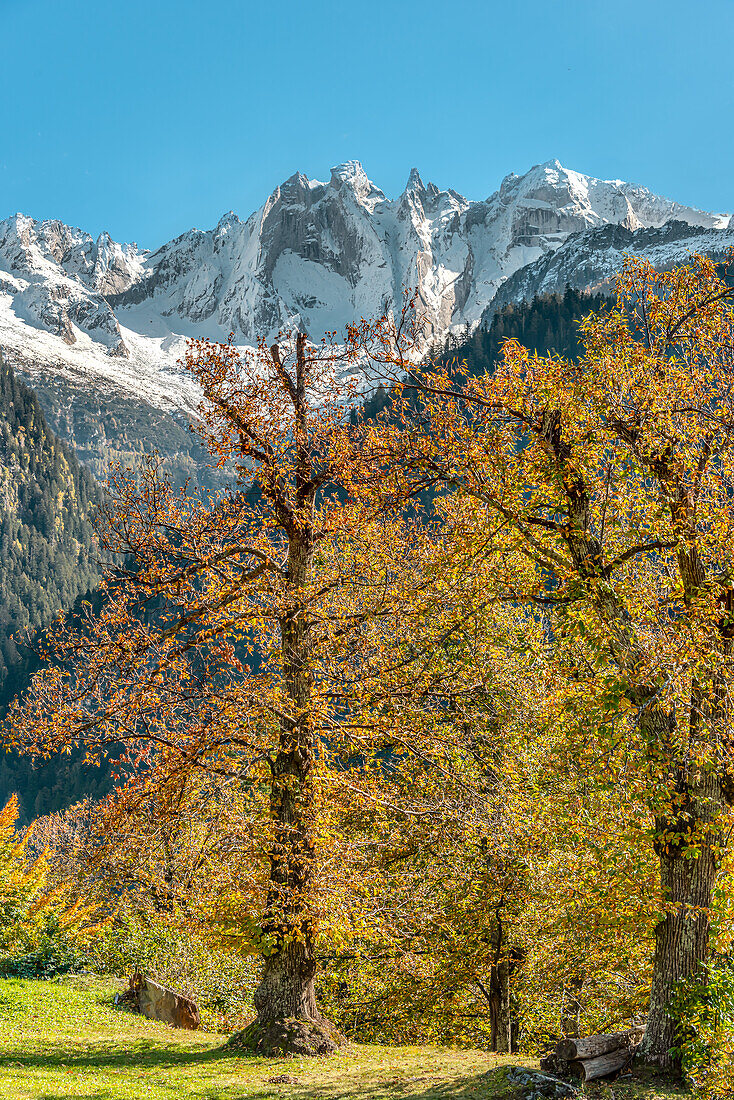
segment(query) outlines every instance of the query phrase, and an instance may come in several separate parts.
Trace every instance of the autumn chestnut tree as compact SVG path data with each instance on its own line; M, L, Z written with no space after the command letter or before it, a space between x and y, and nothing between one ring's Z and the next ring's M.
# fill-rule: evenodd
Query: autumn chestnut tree
M481 505L473 537L477 550L501 528L506 545L537 566L534 590L497 556L494 584L514 606L533 607L549 616L549 633L565 656L558 664L558 680L593 684L594 708L584 732L600 768L606 769L621 745L633 745L645 777L650 836L659 865L659 897L649 901L657 916L648 1022L643 1050L652 1061L671 1066L675 1024L669 1009L676 983L691 979L708 957L711 903L729 824L727 815L732 796L732 711L734 615L734 324L731 288L710 260L696 256L690 265L662 274L646 263L629 261L618 281L616 303L582 322L585 352L579 362L533 356L515 340L505 343L503 360L492 374L472 380L440 367L423 372L403 426L396 425L390 454L402 454L406 478L416 488L440 484Z
M348 413L359 397L352 378L366 361L404 370L414 337L408 306L397 324L388 317L352 326L341 343L330 337L314 347L302 333L246 355L230 344L193 342L186 363L202 389L201 432L216 462L236 471L231 491L212 500L170 488L153 458L135 475L119 470L112 476L103 545L125 567L108 570L101 610L55 631L46 663L12 722L17 745L44 754L84 744L91 758L122 745L121 766L139 777L129 792L132 809L171 803L159 816L172 817L187 777L207 773L239 786L244 827L232 857L240 860L240 873L231 877L250 908L252 949L264 955L262 979L255 995L256 1021L240 1039L244 1046L263 1052L327 1053L341 1042L338 1033L320 1014L315 997L316 935L325 907L320 871L334 855L335 839L324 828L328 807L358 750L348 744L351 721L359 732L359 757L352 787L370 775L368 723L355 717L355 700L345 699L340 667L347 650L353 659L365 624L397 610L411 595L395 580L405 572L406 532L401 514L349 494L351 482L365 483L366 431ZM333 764L341 750L347 763Z

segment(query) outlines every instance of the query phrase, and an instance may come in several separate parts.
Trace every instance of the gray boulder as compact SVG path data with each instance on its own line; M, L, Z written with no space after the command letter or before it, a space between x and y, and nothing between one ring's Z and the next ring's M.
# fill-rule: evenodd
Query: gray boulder
M572 1098L578 1096L578 1090L572 1085L552 1075L528 1069L524 1067L512 1067L507 1074L508 1083L521 1087L524 1100L562 1100L562 1098Z
M138 1012L150 1019L160 1021L175 1027L191 1030L195 1030L202 1026L198 1007L193 999L164 986L154 980L149 976L137 971L130 980L130 988L115 997L115 1002L119 1007Z

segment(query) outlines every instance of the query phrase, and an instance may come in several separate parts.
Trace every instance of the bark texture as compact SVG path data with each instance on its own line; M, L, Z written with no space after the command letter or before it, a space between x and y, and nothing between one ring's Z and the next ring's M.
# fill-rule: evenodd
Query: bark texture
M580 1038L563 1040L557 1044L555 1053L561 1059L570 1061L594 1058L622 1049L629 1052L638 1044L644 1033L644 1027L621 1032L597 1035Z
M627 1049L622 1048L585 1060L577 1060L569 1063L569 1072L572 1077L583 1082L587 1082L608 1076L622 1070L632 1057L632 1053Z
M267 907L263 930L269 942L262 979L253 999L258 1019L236 1038L235 1045L266 1054L323 1054L333 1052L344 1041L335 1028L320 1016L315 993L316 955L309 903L314 874L313 812L316 739L312 712L313 664L312 641L308 617L308 590L312 578L315 546L314 513L316 492L309 435L306 387L305 336L298 335L295 380L285 375L277 346L270 349L274 365L282 374L295 411L294 467L294 497L281 493L276 477L269 491L289 541L283 613L280 623L282 667L288 700L288 711L281 717L278 750L271 766L270 810L273 834Z
M580 1034L580 1028L583 1006L581 997L585 978L584 974L578 973L571 981L568 988L564 989L562 993L561 1015L560 1026L562 1034L571 1040L577 1038ZM575 1055L564 1055L564 1057L575 1057ZM560 1054L560 1044L556 1051Z
M491 968L489 991L491 1030L491 1050L500 1053L510 1053L512 1046L510 996L510 961L503 959Z
M675 1061L670 1051L676 1044L676 1022L670 1011L672 993L678 982L693 979L709 956L710 910L718 867L715 846L720 838L716 823L722 809L720 778L714 774L684 788L685 808L676 820L660 819L656 822L658 837L674 837L670 841L657 843L662 894L669 910L655 928L655 948L648 1023L640 1051L644 1057L666 1069L675 1068ZM695 838L692 844L686 841L690 834Z

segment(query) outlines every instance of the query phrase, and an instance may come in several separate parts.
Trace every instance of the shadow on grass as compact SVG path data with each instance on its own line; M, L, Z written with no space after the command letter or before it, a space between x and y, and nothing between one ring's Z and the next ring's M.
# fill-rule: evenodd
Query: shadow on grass
M302 1100L307 1097L349 1097L357 1095L365 1100L381 1100L388 1097L392 1100L484 1100L517 1100L519 1094L504 1082L504 1077L496 1083L498 1087L491 1088L484 1075L471 1078L461 1079L425 1089L405 1089L388 1083L365 1087L344 1088L344 1084L315 1083L312 1088L291 1086L287 1087L274 1086L250 1088L244 1083L240 1086L227 1085L226 1100L282 1100L286 1097ZM196 1100L223 1100L222 1086L214 1084L210 1087L204 1086L196 1095ZM86 1093L73 1092L74 1100L112 1100L113 1093L97 1090ZM38 1095L37 1100L70 1100L70 1093L49 1091Z
M512 1100L517 1094L508 1086L501 1067L493 1067L487 1055L487 1072L434 1081L434 1075L441 1077L439 1068L427 1065L424 1072L397 1074L395 1066L377 1066L355 1074L348 1061L335 1055L330 1073L330 1059L313 1059L316 1080L309 1081L310 1072L302 1065L297 1072L305 1078L298 1084L274 1084L261 1079L292 1071L292 1059L270 1059L227 1048L223 1037L189 1033L190 1038L168 1040L165 1035L127 1037L116 1034L92 1034L86 1043L78 1031L68 1042L57 1033L53 1044L43 1041L36 1035L0 1052L0 1068L55 1074L74 1070L89 1078L75 1081L74 1100L114 1100L124 1095L133 1100L144 1081L140 1077L128 1079L125 1071L149 1073L158 1087L169 1088L172 1097L179 1095L181 1085L195 1090L185 1094L195 1100L223 1100L222 1085L212 1078L227 1075L226 1100ZM68 1100L71 1094L64 1089L64 1082L54 1079L45 1081L45 1090L34 1095L34 1100ZM239 1067L256 1070L255 1080L235 1079ZM95 998L100 1007L113 1007L106 995ZM115 1080L107 1085L103 1075L114 1072Z
M219 1061L241 1059L242 1055L220 1047L201 1049L189 1049L142 1046L133 1043L123 1048L116 1044L113 1050L103 1044L75 1050L68 1047L41 1051L13 1050L0 1054L0 1067L19 1067L56 1069L60 1068L73 1069L96 1068L102 1069L121 1068L168 1068L203 1065ZM262 1061L253 1057L252 1062Z
M501 1066L484 1073L431 1084L392 1077L368 1082L348 1080L348 1073L333 1081L324 1080L296 1085L281 1085L259 1082L227 1083L226 1100L333 1100L358 1097L362 1100L516 1100L519 1094L507 1084ZM200 1066L226 1060L243 1060L243 1056L217 1048L204 1052L138 1051L131 1049L111 1057L109 1052L90 1052L84 1055L30 1055L12 1058L14 1066L20 1067L53 1069L57 1067L100 1069L129 1066L136 1069L144 1067L163 1070L177 1066ZM88 1092L73 1091L74 1100L111 1100L118 1095L122 1081L118 1078L114 1093L95 1086ZM222 1084L201 1082L195 1100L223 1100ZM272 1068L273 1076L290 1064L288 1059L264 1059L245 1056L247 1063ZM49 1090L38 1094L37 1100L69 1100L71 1093ZM9 1057L0 1059L0 1066L9 1062ZM133 1084L138 1087L143 1083L138 1078Z

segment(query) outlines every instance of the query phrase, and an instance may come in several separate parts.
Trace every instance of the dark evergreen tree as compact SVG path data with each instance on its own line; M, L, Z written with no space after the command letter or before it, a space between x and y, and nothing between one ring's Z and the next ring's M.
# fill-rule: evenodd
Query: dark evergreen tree
M598 311L609 301L608 297L567 288L563 294L544 295L527 302L509 304L495 314L488 327L480 327L466 340L457 345L444 348L439 358L446 360L454 358L459 362L466 361L471 374L481 374L491 369L499 359L504 341L512 337L539 355L557 354L572 359L577 358L581 350L578 323L587 314Z

